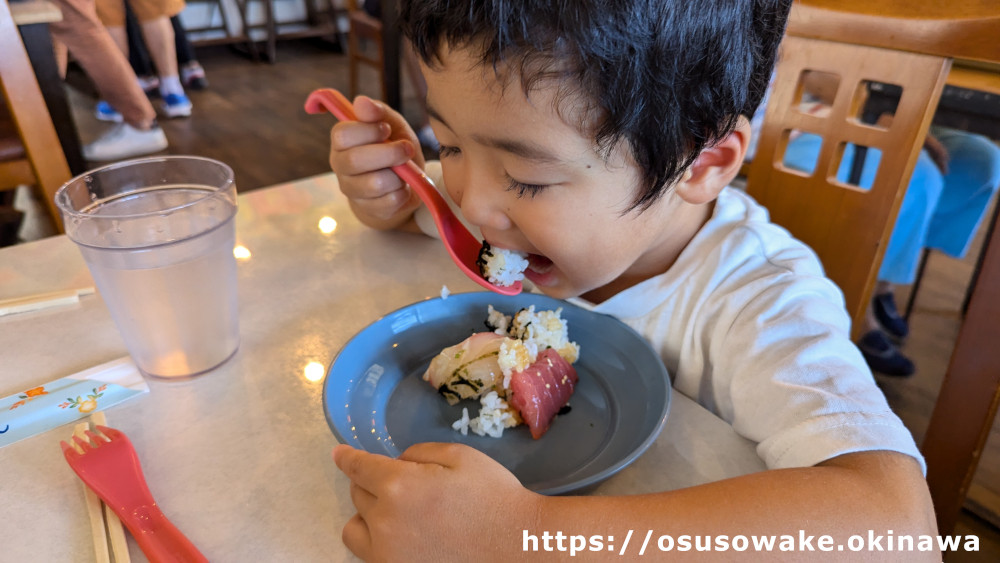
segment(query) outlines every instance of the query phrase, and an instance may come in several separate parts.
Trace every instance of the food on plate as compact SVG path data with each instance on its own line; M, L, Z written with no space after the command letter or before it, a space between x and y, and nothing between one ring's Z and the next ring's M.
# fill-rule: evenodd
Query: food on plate
M497 360L504 337L493 332L483 332L474 334L462 342L444 349L433 359L423 378L439 391L452 406L463 399L475 399L484 395L492 389L502 388L503 375Z
M475 333L465 340L441 351L431 362L423 377L452 405L467 399L480 399L479 415L470 419L467 407L463 409L463 416L452 427L466 435L470 429L478 435L501 436L504 429L523 423L528 426L533 438L538 439L546 432L556 415L566 406L579 378L572 365L579 357L579 346L568 339L568 329L559 309L552 311L536 311L534 306L519 311L513 316L506 315L489 306L485 325L493 331Z
M510 381L510 398L509 403L520 415L529 428L533 438L538 439L546 432L555 416L568 402L578 380L575 369L556 351L550 348L539 353L537 360L522 371L514 373Z
M506 287L512 285L516 282L524 279L524 272L529 264L526 253L505 249L492 247L489 243L484 241L477 262L482 276L493 284Z

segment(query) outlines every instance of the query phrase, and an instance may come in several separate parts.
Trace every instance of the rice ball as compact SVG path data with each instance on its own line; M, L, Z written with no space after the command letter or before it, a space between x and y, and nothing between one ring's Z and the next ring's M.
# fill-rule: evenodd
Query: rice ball
M489 243L484 241L477 262L482 276L490 282L498 286L509 286L524 279L524 272L529 264L526 253L505 249L493 248Z

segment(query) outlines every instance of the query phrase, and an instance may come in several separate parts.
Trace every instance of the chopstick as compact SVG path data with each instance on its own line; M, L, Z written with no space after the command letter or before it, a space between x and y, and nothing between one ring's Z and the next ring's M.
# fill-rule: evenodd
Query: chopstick
M97 563L110 563L111 561L107 540L105 519L104 519L102 502L92 490L84 484L84 493L94 546ZM84 422L75 425L73 435L87 441L88 437L83 432L89 428L88 423ZM80 446L73 442L74 449L81 453Z
M113 553L113 560L117 563L126 563L130 562L130 557L123 527L117 516L100 499L85 483L83 486L95 549L96 563L111 563ZM74 435L86 440L90 440L83 431L91 429L91 423L82 422L74 426ZM106 426L107 422L103 411L95 411L90 418L90 422L95 424ZM79 446L74 443L74 447L79 451ZM110 553L108 543L109 538L111 546Z
M52 307L77 303L81 296L93 294L95 291L94 287L80 288L39 294L23 297L0 300L0 316L40 310Z

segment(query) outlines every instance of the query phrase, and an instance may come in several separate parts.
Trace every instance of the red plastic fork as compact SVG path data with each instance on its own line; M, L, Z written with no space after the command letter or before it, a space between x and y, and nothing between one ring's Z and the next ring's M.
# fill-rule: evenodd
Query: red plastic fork
M93 443L76 436L72 437L84 453L80 453L64 440L60 442L67 462L80 478L110 507L129 530L147 557L153 562L208 562L207 558L171 523L158 507L147 486L134 448L126 435L115 429L98 425L101 435L90 431L85 432Z
M477 263L482 244L458 219L433 184L416 163L411 160L402 165L393 166L392 170L415 191L430 212L443 242L455 264L471 279L485 288L503 295L517 295L523 290L520 280L509 286L496 286L482 276ZM352 105L344 95L335 89L324 88L313 91L306 100L305 107L306 113L315 114L327 111L342 121L358 121Z

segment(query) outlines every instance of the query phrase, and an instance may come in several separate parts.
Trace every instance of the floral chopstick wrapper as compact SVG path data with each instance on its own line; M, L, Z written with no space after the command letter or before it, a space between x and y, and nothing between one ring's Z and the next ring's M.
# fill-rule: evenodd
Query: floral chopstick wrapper
M0 399L0 447L86 417L95 410L104 409L140 394L148 392L148 386L129 357L125 357L77 373Z

